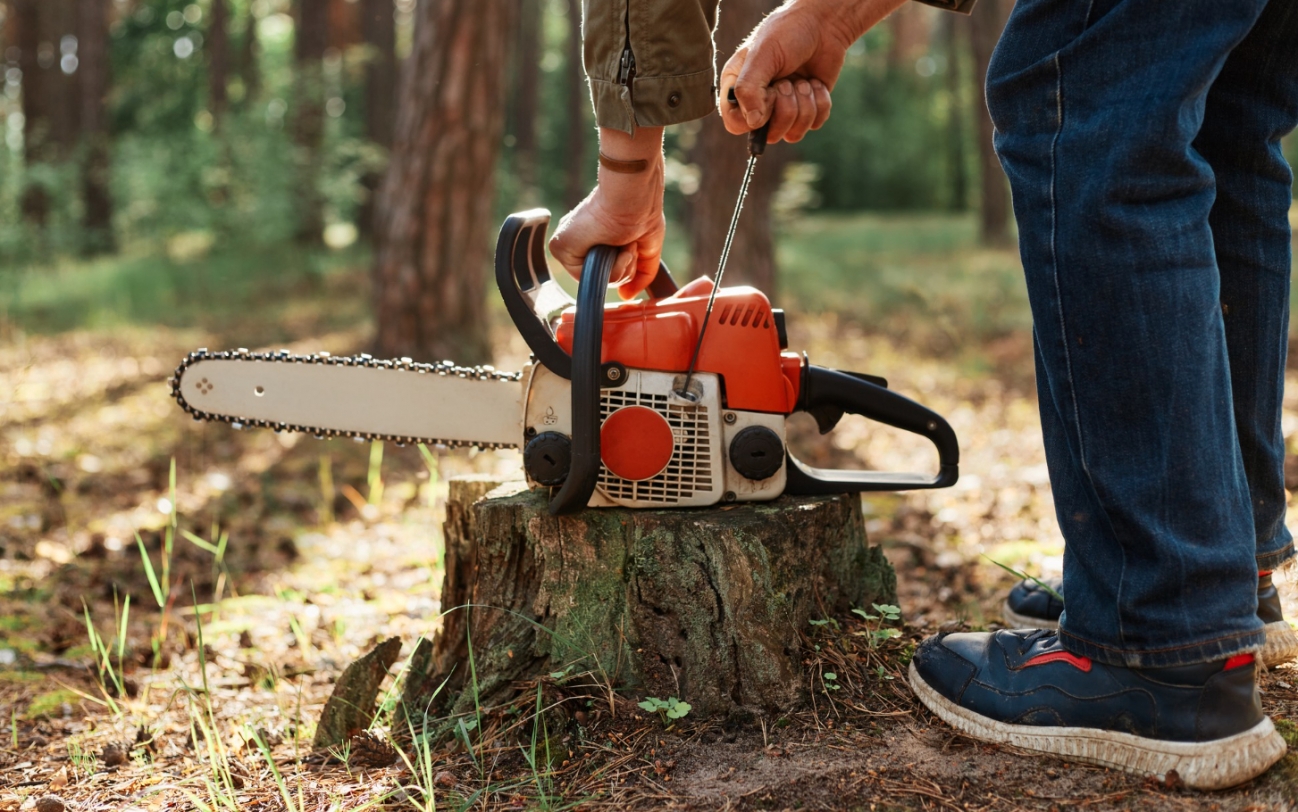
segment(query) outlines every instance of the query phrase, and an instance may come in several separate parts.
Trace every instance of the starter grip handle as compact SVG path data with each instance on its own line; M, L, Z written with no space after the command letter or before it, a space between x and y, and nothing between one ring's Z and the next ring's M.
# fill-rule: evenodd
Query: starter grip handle
M596 485L601 465L600 440L600 395L604 302L609 280L619 249L611 246L595 246L586 254L580 279L574 323L573 353L571 357L571 447L569 472L558 492L549 502L549 513L555 516L579 510L587 505Z
M572 358L556 341L549 320L556 311L572 305L575 301L551 277L546 259L546 237L551 214L548 209L539 208L511 214L507 217L498 236L494 265L495 279L508 313L537 361L562 378L572 379ZM660 262L658 272L648 287L651 298L664 298L675 293L678 287L665 264ZM597 307L603 308L602 294ZM607 277L602 290L607 287Z
M912 400L869 381L847 373L808 364L804 368L796 411L819 413L840 411L857 415L926 437L935 445L939 456L939 472L932 477L922 474L811 468L788 453L786 493L804 495L942 488L954 485L958 478L959 450L958 439L947 421L935 412ZM827 433L832 427L821 422L822 433Z

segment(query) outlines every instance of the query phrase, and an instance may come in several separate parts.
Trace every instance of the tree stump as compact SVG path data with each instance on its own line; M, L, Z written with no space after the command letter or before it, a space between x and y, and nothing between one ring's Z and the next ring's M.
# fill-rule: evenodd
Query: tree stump
M411 658L403 705L411 716L456 714L513 699L517 682L560 671L589 671L618 690L657 697L678 697L692 704L694 717L744 712L779 713L797 706L806 695L800 652L809 620L847 614L852 607L895 601L895 573L878 548L868 547L858 496L783 497L772 502L677 510L594 509L557 518L547 514L547 495L514 481L492 489L489 480L451 479L446 520L446 574L442 593L443 627L432 641L421 640Z

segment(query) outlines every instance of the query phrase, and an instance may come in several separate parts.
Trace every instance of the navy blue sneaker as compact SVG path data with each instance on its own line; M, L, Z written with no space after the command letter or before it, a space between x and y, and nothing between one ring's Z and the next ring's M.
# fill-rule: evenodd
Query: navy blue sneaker
M1041 629L1056 629L1064 607L1063 601L1050 592L1063 596L1063 585L1061 577L1041 579L1040 583L1030 580L1022 580L1010 590L1002 608L1002 614L1006 625L1012 628ZM1041 582L1050 588L1042 587Z
M924 640L915 652L909 669L910 684L921 702L944 721L971 737L1163 779L1174 771L1188 787L1222 790L1260 775L1285 754L1286 744L1262 710L1256 686L1254 654L1241 654L1224 661L1169 668L1139 669L1110 666L1065 651L1053 630L1007 630L990 633L941 634Z
M1002 614L1007 627L1027 629L1056 629L1065 604L1049 590L1063 596L1062 577L1041 579L1048 589L1030 579L1022 581L1011 589L1002 608ZM1259 572L1258 595L1258 616L1265 624L1266 642L1259 655L1261 662L1270 669L1298 658L1298 634L1283 617L1280 600L1270 571Z

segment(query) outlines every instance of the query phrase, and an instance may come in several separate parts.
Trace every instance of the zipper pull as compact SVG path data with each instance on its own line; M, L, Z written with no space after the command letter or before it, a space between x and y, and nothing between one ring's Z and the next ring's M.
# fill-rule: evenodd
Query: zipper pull
M618 78L618 82L624 86L628 86L635 73L635 59L628 42L621 55Z

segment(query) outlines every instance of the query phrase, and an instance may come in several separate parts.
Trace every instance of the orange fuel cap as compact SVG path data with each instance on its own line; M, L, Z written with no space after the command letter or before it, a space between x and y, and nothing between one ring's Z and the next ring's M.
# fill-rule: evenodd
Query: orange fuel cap
M670 425L658 412L644 406L628 406L613 412L603 423L600 434L601 460L613 474L623 479L634 481L650 479L663 471L670 461L674 448L674 438Z

